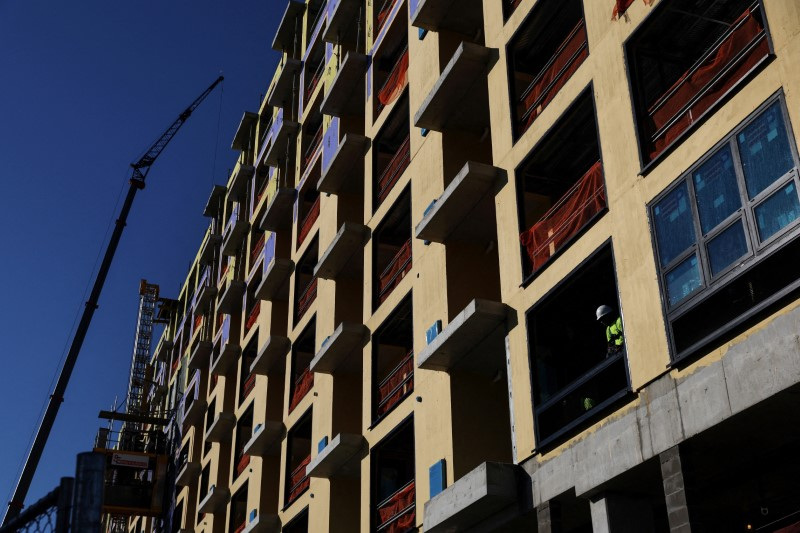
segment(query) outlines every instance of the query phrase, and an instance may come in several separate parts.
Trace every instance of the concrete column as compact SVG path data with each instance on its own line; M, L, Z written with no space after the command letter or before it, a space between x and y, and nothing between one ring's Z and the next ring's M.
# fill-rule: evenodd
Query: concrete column
M607 493L593 499L590 505L593 533L646 533L654 531L654 520L650 503L646 500L619 494Z
M660 461L669 525L671 533L691 533L693 525L696 525L690 517L687 493L687 484L685 468L678 445L660 453Z
M561 520L561 508L559 502L551 500L540 505L536 508L538 525L538 533L562 533Z

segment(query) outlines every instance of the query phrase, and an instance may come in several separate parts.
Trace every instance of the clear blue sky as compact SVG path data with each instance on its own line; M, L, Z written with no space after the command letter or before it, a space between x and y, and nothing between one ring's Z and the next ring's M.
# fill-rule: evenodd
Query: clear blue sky
M5 299L0 309L0 435L0 493L3 514L71 332L99 251L105 247L109 223L116 215L115 202L129 175L128 165L223 71L226 78L222 100L218 87L180 131L149 173L146 189L139 193L63 404L26 502L31 503L53 488L60 477L74 475L75 454L90 449L99 423L97 413L125 395L136 316L139 278L161 284L163 296L175 297L208 223L201 213L214 182L224 184L237 156L229 147L243 110L256 111L279 58L269 45L285 5L285 0L83 0L76 2L33 0L0 0L0 222L3 238L0 272Z

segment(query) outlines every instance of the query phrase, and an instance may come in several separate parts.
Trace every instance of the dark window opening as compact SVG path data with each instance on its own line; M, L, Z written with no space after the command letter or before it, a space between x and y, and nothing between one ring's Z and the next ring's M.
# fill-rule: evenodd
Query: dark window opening
M253 407L251 404L237 422L235 431L234 444L234 474L231 478L235 479L245 471L249 465L251 457L243 452L245 445L251 437L253 432Z
M308 533L308 510L306 509L302 512L288 524L282 529L283 533Z
M301 258L295 269L295 325L302 318L316 299L317 291L317 279L313 274L313 272L318 260L318 236L313 239L308 248Z
M410 162L410 134L408 100L407 94L394 110L375 140L373 148L373 166L375 178L373 188L373 204L376 209L387 197L397 183Z
M263 255L264 246L266 239L266 233L258 228L254 224L250 237L250 246L249 259L250 273L258 264Z
M300 171L302 176L308 171L321 152L323 137L323 116L316 108L309 116L302 128L302 153L303 157Z
M513 13L520 4L522 0L502 0L503 13L504 17L504 21L508 19Z
M375 295L374 302L376 308L384 302L410 271L412 267L412 241L410 193L407 189L398 201L387 214L373 235L373 254Z
M310 409L289 432L287 448L288 453L286 467L286 477L285 506L289 505L302 495L310 487L310 479L306 474L306 468L311 461L312 413Z
M245 336L257 325L261 310L261 300L255 297L255 293L261 278L261 271L247 284L244 300L245 320L244 334ZM261 240L260 249L254 250L259 253L263 252L264 244L264 236L262 233Z
M248 484L246 483L231 497L230 512L229 531L236 533L241 533L245 528L247 524L247 510L248 488Z
M676 141L693 125L709 112L755 68L769 56L770 52L760 1L734 0L723 2L715 0L675 0L667 5L659 6L629 41L626 46L638 127L640 149L643 162L648 164Z
M413 332L412 295L408 295L403 301L391 314L375 333L372 340L374 357L373 370L374 381L373 396L373 419L377 421L383 417L413 392L414 381Z
M314 373L310 371L310 364L315 354L316 344L316 316L309 323L292 346L290 395L289 412L291 412L309 392L313 386L314 380Z
M181 500L176 506L172 514L171 533L178 533L182 529L183 519L183 514L184 500Z
M535 148L516 171L519 195L521 231L520 239L523 250L523 273L527 279L551 261L558 253L569 245L577 236L606 211L607 205L603 170L595 117L592 90L588 89L575 103Z
M258 339L255 335L242 352L239 377L239 404L243 403L255 387L256 381L256 374L250 372L250 367L256 358L257 354Z
M550 0L539 2L508 45L509 75L512 100L514 134L515 140L525 132L577 70L589 55L586 29L580 0Z
M373 41L375 40L385 25L394 6L403 0L375 0L373 11L373 26L374 30L373 35ZM406 18L402 16L397 18L403 19Z
M317 160L308 176L305 179L303 185L298 193L297 204L298 219L297 240L297 247L301 246L311 231L320 214L320 194L316 187L320 174L321 163Z
M303 104L307 107L315 90L318 86L323 76L325 64L325 47L322 42L317 42L305 63L304 78L304 97Z
M310 42L314 31L319 23L320 19L325 15L327 3L325 0L311 0L307 5L307 21L308 23L306 37L306 43Z
M627 368L624 334L614 335L617 330L623 330L620 313L612 252L610 244L600 249L564 281L527 312L527 321L530 356L533 375L533 394L537 441L540 448L575 433L582 427L608 410L611 405L628 393L630 387ZM596 311L601 306L610 306L611 312L600 322L596 317Z
M414 428L413 419L405 422L389 436L373 448L371 453L372 475L372 499L374 503L373 524L373 531L386 531L394 533L401 533L413 530L416 524L415 461Z
M206 464L206 466L202 469L200 477L199 496L199 500L202 501L207 495L209 491L210 487L210 464Z

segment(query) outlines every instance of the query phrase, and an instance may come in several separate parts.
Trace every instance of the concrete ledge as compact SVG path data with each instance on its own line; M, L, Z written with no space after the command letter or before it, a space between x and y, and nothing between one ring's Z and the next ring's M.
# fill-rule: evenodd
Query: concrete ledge
M360 477L360 461L367 448L367 443L363 436L354 434L337 434L329 443L311 462L306 468L306 475L311 477L326 478L337 476L355 478Z
M358 348L363 347L369 338L370 331L364 324L341 322L332 335L324 342L322 347L310 363L310 371L332 374L337 370L348 370L344 367L344 362L351 353Z
M332 82L328 87L321 105L321 111L325 114L336 117L341 117L349 115L358 115L363 116L364 110L364 96L365 92L364 83L365 75L370 62L370 57L350 50L342 61Z
M209 280L209 283L204 285L200 288L194 301L194 316L198 316L202 315L207 311L209 303L217 296L218 291L216 286Z
M217 303L217 313L223 313L232 314L237 311L241 306L241 300L247 285L244 281L236 280L229 280L223 288Z
M185 427L188 424L193 425L202 421L202 415L206 412L207 404L204 400L195 399L190 406L188 410L184 411L182 423Z
M280 52L290 50L294 43L295 19L303 14L305 10L305 3L293 0L289 0L288 4L282 17L272 42L272 49Z
M260 457L271 455L276 455L280 453L280 443L286 433L286 428L282 422L267 421L262 424L261 429L255 432L248 442L244 445L243 453Z
M199 255L199 262L202 264L209 264L214 258L214 251L222 243L222 237L217 234L210 234L201 247Z
M449 371L464 361L466 356L478 347L486 338L506 321L510 308L504 304L487 300L475 299L467 305L429 345L423 349L418 358L418 368L434 370ZM486 353L481 353L482 358L486 357Z
M416 227L416 238L444 244L447 239L472 211L478 203L496 184L501 171L497 167L469 161L450 183L427 214Z
M233 413L225 412L219 412L214 420L205 433L205 440L212 442L221 442L230 439L231 433L236 423L236 418Z
M222 209L224 205L224 199L227 193L227 188L223 185L215 184L213 187L206 205L203 211L203 215L207 217L216 217Z
M414 119L414 126L441 132L448 128L466 129L475 131L484 129L489 123L488 100L487 69L492 56L497 54L496 50L468 42L462 42L416 113Z
M181 468L176 477L175 485L180 486L190 486L199 476L201 469L200 462L189 461Z
M424 522L426 532L437 533L456 531L466 531L476 524L505 509L510 513L519 514L519 501L521 497L521 480L524 476L524 471L517 465L492 462L485 462L464 476L424 505Z
M275 364L288 353L291 346L291 341L286 337L275 335L270 335L267 339L265 344L261 347L256 358L250 366L250 372L261 375L268 375Z
M210 514L223 513L226 511L226 505L230 499L230 493L229 489L222 488L218 488L213 484L206 495L201 501L198 506L198 512L203 513L212 513Z
M286 229L291 227L293 212L293 208L297 195L297 190L293 188L278 188L268 206L263 216L259 222L260 229L264 231L277 231Z
M335 194L340 192L353 190L360 186L359 180L363 180L363 160L370 143L369 139L361 135L348 133L344 137L340 143L327 168L323 172L317 183L317 189L321 192Z
M277 108L284 107L285 102L290 101L295 81L299 79L303 63L301 60L290 58L284 58L285 63L279 67L280 70L277 78L268 97L268 105Z
M241 353L241 347L237 344L231 342L227 342L222 346L220 354L216 360L212 361L210 371L212 374L225 376L231 368L235 367L235 362Z
M228 191L229 198L233 200L241 201L246 193L247 185L248 181L254 176L255 170L255 166L244 164L238 164L233 173L229 182Z
M256 290L255 297L263 301L287 300L289 295L288 286L288 280L293 271L295 266L293 260L282 258L275 258L268 266Z
M358 251L363 249L370 236L370 229L365 225L345 221L339 229L333 240L323 254L313 271L314 276L324 279L335 279L344 269L350 260Z
M223 235L222 254L228 256L235 256L240 247L250 225L246 220L235 220L229 228L227 228L228 231Z
M247 147L251 127L258 119L258 114L250 111L245 111L241 119L233 138L231 146L232 150L244 151Z
M268 515L258 515L251 521L246 526L242 533L280 533L282 525L279 516L274 514Z
M213 343L210 341L197 341L191 353L188 362L188 367L192 369L200 369L205 367L208 363L209 357L213 349Z
M339 0L333 12L329 16L327 25L322 35L322 39L326 42L333 44L337 44L339 38L346 30L348 25L356 25L358 17L358 9L361 3L360 0Z
M264 153L263 160L265 164L272 166L278 166L286 155L287 145L289 150L289 158L293 157L295 145L289 138L296 134L299 129L299 123L284 118L280 123L272 141Z
M420 0L416 11L412 16L412 26L432 31L449 30L466 35L475 35L483 26L482 2L478 0Z

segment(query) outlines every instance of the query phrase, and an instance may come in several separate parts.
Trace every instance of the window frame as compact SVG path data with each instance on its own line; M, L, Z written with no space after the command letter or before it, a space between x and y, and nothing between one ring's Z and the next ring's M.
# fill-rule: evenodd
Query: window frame
M688 357L701 348L727 332L791 290L791 286L785 287L733 320L716 329L680 352L676 346L672 324L733 282L738 278L800 236L800 216L766 239L760 240L755 210L781 189L793 182L800 196L800 155L782 87L759 105L646 205L660 296L665 322L671 361L670 366ZM790 156L795 166L777 178L751 200L748 195L746 181L739 151L738 135L757 120L774 104L781 114ZM726 147L730 148L741 206L706 233L702 232L693 176L695 171ZM661 265L654 210L660 201L686 183L695 242L665 265ZM712 274L707 244L738 222L742 222L748 251L716 274ZM693 292L670 305L665 277L684 261L693 256L697 258L701 284Z

